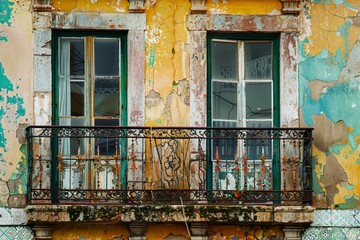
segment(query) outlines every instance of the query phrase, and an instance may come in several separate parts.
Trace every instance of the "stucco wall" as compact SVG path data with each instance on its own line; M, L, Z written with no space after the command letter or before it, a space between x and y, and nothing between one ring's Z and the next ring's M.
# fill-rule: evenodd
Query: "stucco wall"
M299 65L300 99L301 112L304 126L314 126L314 142L315 180L314 184L315 198L315 204L319 207L337 207L343 209L357 208L359 204L360 184L358 173L360 172L359 150L358 146L359 142L360 126L359 118L360 114L359 74L360 68L359 60L360 48L359 36L360 30L360 20L359 16L360 2L356 0L326 1L315 1L307 4L310 10L304 17L302 39L299 44L300 58Z
M315 0L302 2L301 25L298 44L291 41L284 41L284 46L297 50L292 56L298 56L298 83L288 86L289 90L298 84L299 98L292 101L299 104L300 125L314 127L314 182L315 204L318 208L358 209L360 192L360 179L357 175L360 171L360 151L358 147L360 132L360 96L359 92L360 20L360 2L356 0ZM33 101L34 63L31 0L1 0L0 5L0 198L0 206L20 207L25 205L26 181L26 148L23 129L26 124L41 123L49 123L50 119L51 106L37 105L38 101L49 104L51 93L39 91ZM146 0L145 5L146 20L145 43L145 115L141 116L147 125L161 125L182 126L191 125L192 111L197 113L198 109L191 109L191 98L192 75L196 80L197 74L190 63L197 46L192 46L190 39L203 38L206 31L194 34L190 32L187 24L191 6L190 0ZM277 16L281 14L281 2L277 0L207 0L206 5L208 14L264 15ZM123 0L58 0L53 2L54 12L115 13L128 13L129 1ZM297 114L296 107L292 106L290 111L285 100L282 106L282 113L295 112L292 116ZM284 123L294 126L299 125L298 119L290 117ZM39 51L35 57L50 59L47 52ZM198 96L195 88L193 93L200 99L207 99L203 94ZM131 113L135 123L139 116ZM43 72L46 80L51 73ZM33 110L34 103L38 106L38 110ZM51 87L49 78L46 86ZM34 119L33 112L39 113ZM38 39L47 43L47 39ZM283 77L284 83L289 78ZM203 56L199 54L193 57Z
M0 2L0 206L20 206L25 204L26 182L26 142L24 138L23 124L31 123L32 119L32 78L33 74L32 41L32 29L30 8L31 6L31 1L18 1L4 0Z

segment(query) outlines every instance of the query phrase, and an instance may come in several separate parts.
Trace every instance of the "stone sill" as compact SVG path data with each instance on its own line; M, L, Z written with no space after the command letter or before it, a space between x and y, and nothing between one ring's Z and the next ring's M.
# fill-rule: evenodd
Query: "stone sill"
M98 205L89 206L71 205L29 205L26 209L29 224L53 223L76 222L93 223L100 222L104 223L133 222L166 222L170 223L179 222L211 222L253 224L291 224L308 225L313 221L312 214L316 207L308 206L222 206L202 205L198 206L164 205L143 205L139 206L129 205L118 206Z

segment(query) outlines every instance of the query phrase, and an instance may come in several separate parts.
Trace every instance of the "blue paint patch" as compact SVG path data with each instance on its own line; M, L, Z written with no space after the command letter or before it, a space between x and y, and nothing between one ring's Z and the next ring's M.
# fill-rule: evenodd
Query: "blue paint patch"
M356 162L356 164L360 164L360 159L357 159Z
M7 42L8 40L7 36L1 36L0 34L0 41ZM1 30L0 33L1 35Z
M13 94L14 86L6 75L3 66L0 62L0 92L4 92L0 99L0 119L3 119L0 122L0 147L4 152L8 152L7 145L7 140L5 137L5 130L3 127L3 122L8 121L15 122L20 117L25 116L26 111L24 105L24 99L17 94ZM13 116L9 114L10 106L15 106L16 111ZM0 155L0 162L6 162L2 155Z
M321 53L314 57L307 57L305 61L300 62L299 66L300 72L300 76L309 81L317 80L321 80L327 82L338 80L341 71L345 64L341 57L338 56L337 55L342 53L339 50L335 56L329 56L328 50L323 49Z
M11 180L15 181L17 178L17 174L16 173L12 173L12 175L10 177Z
M332 88L328 88L326 92L321 95L318 101L313 100L310 96L306 97L302 107L303 114L305 122L310 126L314 126L313 125L312 115L317 114L324 114L329 119L334 122L337 122L341 120L349 127L355 130L348 135L349 144L353 150L357 148L357 143L354 138L360 133L360 121L357 120L360 119L360 83L355 83L351 81L350 82L346 82L335 84ZM302 94L306 94L306 90L305 93Z
M354 185L349 184L344 187L348 190L353 190L354 189Z
M340 152L342 148L346 146L345 144L336 144L334 145L329 148L329 152L334 153L338 155L340 155Z
M4 73L4 69L2 65L2 63L0 63L0 92L3 88L4 89L8 92L9 91L13 91L13 85Z
M24 116L25 114L24 101L17 93L15 96L11 97L8 98L8 103L14 105L18 106L17 107L17 111L16 114L19 116Z
M15 3L8 1L10 0L1 0L0 3L0 24L8 24L6 25L11 26L11 24L10 20L12 16L12 8L14 4Z
M334 0L334 3L337 5L343 4L345 2L342 0Z

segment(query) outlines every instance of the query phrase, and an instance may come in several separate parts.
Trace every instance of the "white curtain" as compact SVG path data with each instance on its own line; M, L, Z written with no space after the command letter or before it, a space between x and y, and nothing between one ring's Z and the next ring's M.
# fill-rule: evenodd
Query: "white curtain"
M66 39L62 38L60 41L60 47L59 45L60 53L60 62L59 71L60 75L58 80L59 94L59 117L66 116L71 116L71 99L70 76L70 39ZM70 139L62 139L62 147L61 151L63 155L70 155ZM60 118L60 125L64 125L69 126L71 125L71 119L65 118Z
M71 119L67 118L63 118L63 116L71 116L71 98L70 75L70 39L66 39L62 38L59 43L59 54L60 54L58 70L59 70L58 82L59 112L59 125L71 126ZM61 138L61 145L59 150L63 157L63 171L62 176L60 176L62 184L61 188L70 189L77 186L73 186L75 182L74 176L73 168L71 165L71 147L70 138Z

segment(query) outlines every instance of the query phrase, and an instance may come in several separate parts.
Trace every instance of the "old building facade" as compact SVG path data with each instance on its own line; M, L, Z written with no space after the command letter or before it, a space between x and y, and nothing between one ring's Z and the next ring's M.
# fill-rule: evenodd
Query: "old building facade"
M0 6L0 239L360 239L359 184L359 109L360 3L356 0L51 0L2 0Z

